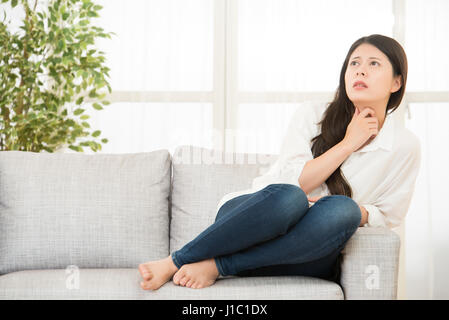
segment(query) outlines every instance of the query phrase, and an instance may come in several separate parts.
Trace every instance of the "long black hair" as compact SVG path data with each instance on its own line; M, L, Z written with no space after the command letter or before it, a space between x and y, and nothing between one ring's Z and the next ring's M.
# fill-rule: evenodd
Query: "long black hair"
M377 34L373 34L359 39L353 43L348 52L345 59L340 73L339 86L336 91L333 101L330 102L323 115L322 120L317 124L321 126L321 133L310 140L313 144L311 148L314 159L324 153L338 143L344 138L348 124L349 124L355 111L355 107L347 95L345 84L345 75L351 54L359 46L365 43L373 45L387 56L393 68L393 77L401 75L401 88L397 91L391 94L386 109L386 116L396 110L399 106L405 92L408 64L405 52L401 45L395 40L389 37ZM352 189L342 174L340 165L328 178L325 182L331 195L337 194L344 195L352 198Z

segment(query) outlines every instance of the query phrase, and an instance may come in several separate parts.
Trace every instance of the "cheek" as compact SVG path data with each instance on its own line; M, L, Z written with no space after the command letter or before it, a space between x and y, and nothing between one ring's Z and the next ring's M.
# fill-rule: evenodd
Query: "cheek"
M344 80L345 78L345 84L348 85L348 81L350 80L350 75L349 68L345 73Z
M386 74L380 74L376 76L378 77L373 78L373 82L375 89L376 92L383 93L390 93L391 86L392 82L391 76L390 76Z
M351 84L351 80L348 73L346 73L345 76L345 86L347 91L348 89L349 87L350 89Z

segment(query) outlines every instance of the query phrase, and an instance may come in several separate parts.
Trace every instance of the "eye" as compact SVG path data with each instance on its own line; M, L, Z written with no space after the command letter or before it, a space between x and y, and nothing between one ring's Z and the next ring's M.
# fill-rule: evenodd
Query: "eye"
M353 66L354 64L355 63L359 63L357 61L354 61L350 62L350 65Z
M381 65L376 61L372 61L371 64L376 63L374 64Z

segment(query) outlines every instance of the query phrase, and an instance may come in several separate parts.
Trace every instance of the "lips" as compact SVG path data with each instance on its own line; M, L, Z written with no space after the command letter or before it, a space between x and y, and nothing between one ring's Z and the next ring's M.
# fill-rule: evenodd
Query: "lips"
M362 81L356 81L353 85L353 87L361 87L368 88L368 86Z

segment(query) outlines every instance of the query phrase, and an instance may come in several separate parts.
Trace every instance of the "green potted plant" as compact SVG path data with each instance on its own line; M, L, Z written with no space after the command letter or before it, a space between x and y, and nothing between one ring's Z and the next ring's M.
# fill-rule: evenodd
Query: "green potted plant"
M21 4L25 14L19 31L13 33L8 26L6 10L0 11L0 40L0 151L13 150L36 152L54 152L66 147L78 152L84 152L83 147L89 147L95 152L101 149L101 143L108 143L107 139L100 139L101 130L91 130L84 107L90 106L96 110L101 110L110 103L106 99L111 90L107 77L110 69L105 65L105 54L95 47L95 40L99 38L110 38L112 33L106 33L102 28L92 25L92 19L99 17L98 11L103 8L90 0L48 0L48 5L38 9L38 0L1 0L3 6L9 5L13 8Z

